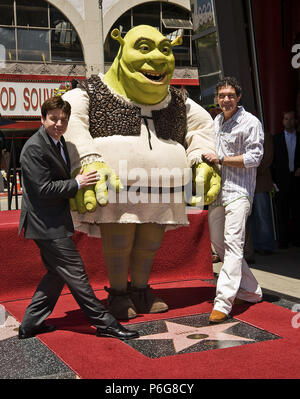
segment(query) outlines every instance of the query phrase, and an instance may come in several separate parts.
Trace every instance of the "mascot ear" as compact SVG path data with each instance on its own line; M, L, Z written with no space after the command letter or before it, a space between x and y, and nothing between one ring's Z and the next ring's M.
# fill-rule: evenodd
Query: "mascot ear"
M123 46L125 42L124 41L122 37L121 36L119 29L115 28L117 29L113 29L113 31L111 33L111 37L115 40L116 40L121 44L119 45Z
M177 46L178 46L182 45L183 41L182 37L181 36L177 36L171 43L172 47Z

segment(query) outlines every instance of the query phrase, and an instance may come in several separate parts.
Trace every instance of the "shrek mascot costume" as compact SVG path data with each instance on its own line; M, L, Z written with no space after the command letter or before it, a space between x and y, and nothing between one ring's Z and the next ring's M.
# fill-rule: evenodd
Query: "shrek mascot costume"
M104 75L94 75L81 82L76 88L65 93L62 97L71 104L72 110L68 129L65 136L71 160L71 167L74 172L79 168L83 168L84 172L97 169L101 180L94 186L79 190L71 205L75 228L91 236L102 237L103 252L110 285L108 289L108 305L111 312L120 320L131 319L142 313L157 313L167 311L168 305L161 299L156 297L148 282L155 254L161 245L165 230L188 224L185 208L182 177L186 169L193 170L194 184L205 188L204 196L193 196L191 200L193 205L204 198L206 204L214 201L220 188L220 177L212 167L202 162L202 153L215 152L213 125L210 115L199 105L183 96L182 91L169 86L175 65L172 47L181 43L181 36L171 41L151 26L141 25L132 29L122 38L118 30L113 30L112 37L120 42L119 52L108 72Z

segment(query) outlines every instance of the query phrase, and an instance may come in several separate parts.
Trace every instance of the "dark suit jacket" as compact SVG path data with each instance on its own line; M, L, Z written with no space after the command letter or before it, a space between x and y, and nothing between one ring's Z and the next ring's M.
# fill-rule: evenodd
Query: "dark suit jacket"
M19 234L24 226L24 237L34 239L55 239L73 235L74 229L69 207L69 199L76 195L78 188L76 180L71 178L70 173L70 163L67 148L63 137L61 138L68 165L65 162L62 157L58 152L52 140L42 126L26 143L23 148L20 157L22 176L22 190L23 188L21 214L19 228Z
M274 136L274 155L272 167L272 174L273 180L281 191L288 191L289 189L290 174L289 165L288 152L285 140L285 136L284 132L283 132ZM297 135L296 148L295 152L294 169L295 170L300 167L300 134L298 131Z

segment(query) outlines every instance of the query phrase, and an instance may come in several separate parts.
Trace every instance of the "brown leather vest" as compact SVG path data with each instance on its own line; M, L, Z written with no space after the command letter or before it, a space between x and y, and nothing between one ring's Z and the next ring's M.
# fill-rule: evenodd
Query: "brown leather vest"
M116 135L131 136L136 136L140 135L141 129L141 119L145 117L141 113L141 108L125 102L113 94L97 75L92 75L91 77L79 82L78 87L86 90L89 96L89 112L90 132L93 138ZM152 112L152 116L157 137L167 140L171 139L183 145L187 131L187 121L185 103L185 99L181 91L173 87L170 87L171 98L171 102L166 108Z

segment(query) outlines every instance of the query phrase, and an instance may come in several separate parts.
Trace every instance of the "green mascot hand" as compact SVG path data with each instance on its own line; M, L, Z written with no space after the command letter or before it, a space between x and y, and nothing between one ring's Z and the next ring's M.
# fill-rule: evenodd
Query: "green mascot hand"
M70 199L70 209L73 211L78 211L79 213L94 212L97 206L97 201L100 206L105 206L108 202L108 194L107 183L117 192L123 189L123 187L118 176L115 173L109 166L102 162L93 162L83 167L83 175L88 173L97 170L99 177L98 183L79 189L75 197L75 198ZM71 174L74 179L81 169L77 169Z
M199 206L208 205L215 201L217 197L221 187L221 178L218 169L214 166L212 166L204 162L194 165L193 170L193 186L195 194L190 201L190 205L195 206Z

